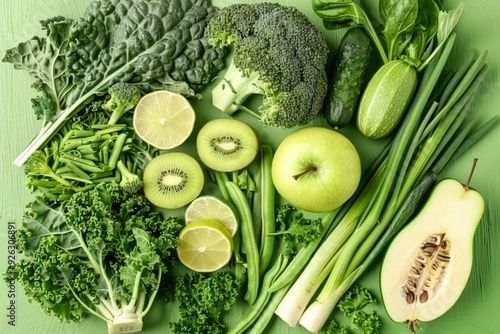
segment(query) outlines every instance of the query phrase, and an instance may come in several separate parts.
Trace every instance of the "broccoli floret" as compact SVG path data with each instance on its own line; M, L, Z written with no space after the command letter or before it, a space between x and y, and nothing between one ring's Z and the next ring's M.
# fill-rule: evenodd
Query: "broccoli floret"
M122 161L121 160L117 162L117 168L119 169L121 176L120 186L128 193L135 193L139 191L142 187L143 183L139 176L130 172Z
M139 101L141 97L141 92L136 86L126 83L119 82L113 85L107 90L110 95L110 99L106 103L102 105L102 108L112 112L111 116L108 122L108 124L112 125L117 123L121 116L134 107Z
M215 17L211 19L207 28L209 41L213 45L219 47L233 46L234 52L232 62L223 79L212 91L212 102L215 107L230 115L239 110L246 111L259 118L262 124L288 128L305 124L314 119L322 107L327 90L327 78L325 70L329 48L322 34L307 18L304 14L294 8L272 3L260 3L256 4L237 4L222 8ZM242 105L247 98L254 94L261 94L265 97L258 113L253 112Z
M26 162L25 167L25 172L27 176L45 176L51 178L56 181L65 186L70 187L71 183L58 175L54 172L48 164L48 158L43 152L39 151L35 151L29 158Z

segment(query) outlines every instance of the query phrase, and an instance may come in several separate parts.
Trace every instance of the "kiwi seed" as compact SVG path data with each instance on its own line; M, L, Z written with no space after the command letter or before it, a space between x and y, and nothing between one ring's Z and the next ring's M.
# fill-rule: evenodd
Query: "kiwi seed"
M159 207L170 209L180 208L193 200L200 194L204 184L204 179L203 172L199 164L193 157L181 152L174 152L160 155L156 157L146 166L143 179L144 183L144 192L146 197L150 202Z
M253 129L243 122L233 119L216 119L205 124L199 132L196 144L198 153L203 163L208 167L217 171L228 172L238 170L244 168L252 162L258 153L259 145L258 139Z

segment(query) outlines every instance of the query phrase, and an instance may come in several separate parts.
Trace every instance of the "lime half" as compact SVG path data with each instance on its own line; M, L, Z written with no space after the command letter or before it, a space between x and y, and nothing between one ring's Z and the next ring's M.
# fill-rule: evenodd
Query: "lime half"
M192 133L195 121L195 112L190 104L184 96L168 91L155 91L142 97L135 109L133 119L133 126L138 136L146 142L155 147L161 149L169 149L174 148L182 144Z
M233 249L233 240L228 230L218 221L211 219L203 219L189 224L179 233L179 245L177 249L179 260L187 267L192 270L199 272L212 272L221 268L229 262L231 258Z
M238 217L235 208L230 204L223 200L213 196L200 196L193 201L187 208L185 214L185 220L186 224L203 219L213 219L223 224L233 236L236 234L238 227Z

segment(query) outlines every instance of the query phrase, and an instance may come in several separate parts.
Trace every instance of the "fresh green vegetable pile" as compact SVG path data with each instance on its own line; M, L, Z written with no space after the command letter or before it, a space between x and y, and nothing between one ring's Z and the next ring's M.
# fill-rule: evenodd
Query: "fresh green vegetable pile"
M321 32L297 9L272 3L234 4L218 10L206 0L97 0L91 3L80 20L57 17L41 22L48 36L36 37L8 51L4 60L33 75L40 95L31 101L35 115L45 126L14 164L25 166L27 185L37 198L27 206L16 244L25 257L14 268L16 279L24 288L28 298L62 321L80 321L90 314L107 322L109 333L138 332L156 297L167 303L175 300L179 317L168 316L172 333L263 333L276 314L292 327L299 323L311 332L346 333L353 329L379 334L383 326L378 315L365 309L376 301L365 287L351 287L420 208L445 167L498 123L498 117L478 126L471 114L473 99L489 69L486 50L462 64L456 71L444 71L457 37L452 31L462 12L462 6L446 13L435 0L379 0L382 40L359 1L313 0L313 9L330 29L354 25L342 39L330 79L325 68L329 50ZM226 46L233 48L228 69L212 91L212 104L229 116L240 109L258 118L259 125L286 128L307 125L324 106L331 127L345 127L357 110L360 132L375 139L389 134L402 121L394 136L366 171L354 196L332 211L315 215L302 207L320 187L310 187L311 194L293 206L275 195L273 147L246 125L252 144L216 125L204 138L198 137L208 156L222 146L213 164L205 162L208 178L199 178L199 194L204 179L213 181L216 196L221 195L232 214L234 236L219 223L226 245L223 266L234 251L230 264L212 273L198 273L176 265L182 225L176 216L165 217L144 195L143 181L163 195L175 196L192 182L185 172L183 160L173 167L151 163L159 177L143 178L145 167L157 155L169 156L142 141L135 133L130 115L144 93L166 89L193 98L225 65ZM378 50L383 63L365 89L364 81L374 63L370 60L372 45ZM238 302L245 306L237 322L228 327L223 316ZM314 162L292 180L314 178L324 167ZM243 104L253 94L263 95L262 105L257 113ZM332 319L336 305L351 321L349 326ZM211 242L207 232L200 244ZM332 153L316 148L322 157ZM291 158L285 161L289 166L298 162ZM356 101L363 92L359 108Z
M124 114L135 106L141 97L141 93L135 86L124 83L117 83L109 88L110 97L105 103L101 100L95 100L79 114L72 117L48 143L44 146L43 150L36 151L30 156L25 164L25 170L28 177L26 184L34 191L42 193L45 197L55 201L61 201L69 199L74 193L89 190L103 182L117 181L127 192L136 193L142 188L142 181L140 177L145 166L153 157L155 153L131 131L127 128L129 120L122 118ZM119 120L125 123L116 124Z
M396 128L412 98L417 84L417 72L421 71L438 55L459 19L463 11L463 4L448 12L441 9L441 2L432 0L382 0L378 2L380 21L376 23L380 25L382 39L377 32L362 5L358 0L339 1L335 0L313 0L313 8L316 14L321 18L328 29L336 29L346 26L362 26L371 38L384 64L370 80L361 99L357 116L357 127L362 134L370 138L381 138L387 136ZM350 113L350 109L345 109L344 113ZM345 88L351 92L354 88ZM339 83L344 87L347 83Z

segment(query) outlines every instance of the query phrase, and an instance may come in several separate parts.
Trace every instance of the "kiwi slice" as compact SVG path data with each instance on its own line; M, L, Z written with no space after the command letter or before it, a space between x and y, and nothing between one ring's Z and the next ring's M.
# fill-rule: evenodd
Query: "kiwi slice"
M196 144L198 153L201 160L206 166L216 171L227 172L238 170L244 168L252 162L258 153L259 145L258 139L256 134L252 128L243 122L233 119L216 119L208 122L202 127L198 134Z
M203 172L199 164L194 158L187 154L180 152L175 152L159 155L149 162L144 171L143 180L144 193L146 197L150 202L159 207L169 209L174 209L179 208L191 202L201 193L204 183L204 177Z

